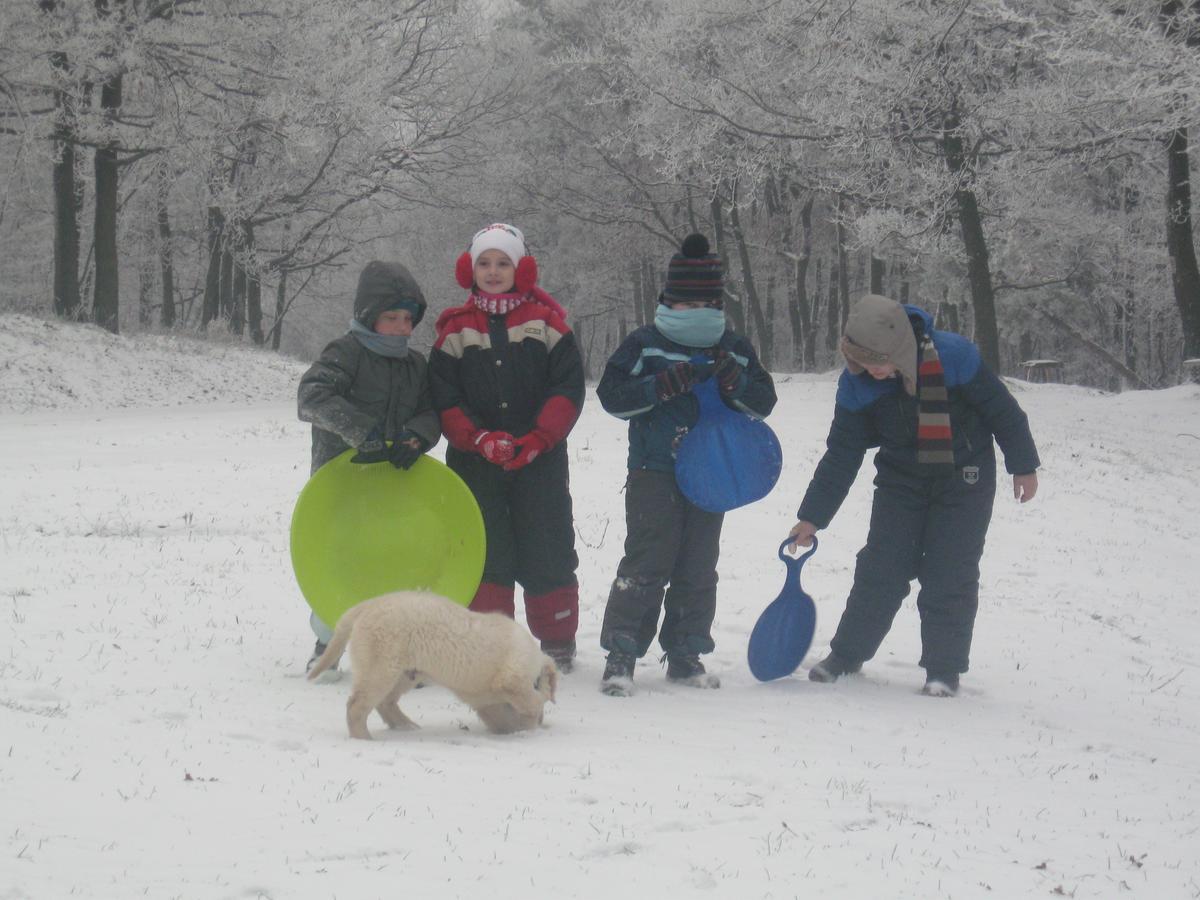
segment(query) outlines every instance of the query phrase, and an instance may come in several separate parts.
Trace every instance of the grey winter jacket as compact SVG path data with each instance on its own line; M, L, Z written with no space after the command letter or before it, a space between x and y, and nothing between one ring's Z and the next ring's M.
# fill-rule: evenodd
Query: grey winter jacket
M350 447L360 446L376 428L385 440L392 440L406 429L412 430L433 447L441 435L438 416L431 404L427 360L414 349L402 358L389 358L365 349L351 333L329 343L319 358L301 378L298 393L298 418L312 423L312 472ZM360 277L355 304L355 319L370 328L380 313L403 301L417 305L422 315L427 304L417 284L404 267L395 263L371 262Z

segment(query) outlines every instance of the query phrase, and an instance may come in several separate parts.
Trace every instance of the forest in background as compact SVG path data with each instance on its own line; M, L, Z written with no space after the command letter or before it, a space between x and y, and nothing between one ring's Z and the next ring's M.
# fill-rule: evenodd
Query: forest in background
M0 6L0 308L94 322L113 331L172 330L310 356L346 326L358 271L369 258L397 259L412 267L435 311L462 301L452 262L479 226L509 220L524 229L547 288L567 306L593 378L625 333L651 319L668 258L688 231L704 231L727 263L729 316L775 372L830 369L849 302L867 289L925 306L943 327L969 334L999 371L1020 376L1027 359L1061 360L1063 380L1110 389L1175 385L1200 353L1200 284L1193 239L1189 136L1200 117L1200 0L609 0L13 0Z

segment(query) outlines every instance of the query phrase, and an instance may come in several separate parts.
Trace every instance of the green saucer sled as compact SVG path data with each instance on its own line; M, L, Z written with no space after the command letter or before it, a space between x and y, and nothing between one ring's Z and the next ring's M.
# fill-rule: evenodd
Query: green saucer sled
M454 472L437 460L423 456L406 472L387 463L351 464L352 449L319 468L301 491L293 513L290 532L291 561L302 593L317 616L331 628L345 611L363 600L396 590L427 589L467 606L471 601L481 580L485 556L485 534L481 512L470 490Z

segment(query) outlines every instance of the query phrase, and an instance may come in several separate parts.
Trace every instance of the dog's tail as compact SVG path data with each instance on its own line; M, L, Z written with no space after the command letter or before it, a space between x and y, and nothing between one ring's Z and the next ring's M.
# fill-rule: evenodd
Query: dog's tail
M362 611L363 604L359 603L345 612L338 621L333 634L325 650L312 666L307 675L308 680L314 680L322 673L338 663L349 641L354 623Z

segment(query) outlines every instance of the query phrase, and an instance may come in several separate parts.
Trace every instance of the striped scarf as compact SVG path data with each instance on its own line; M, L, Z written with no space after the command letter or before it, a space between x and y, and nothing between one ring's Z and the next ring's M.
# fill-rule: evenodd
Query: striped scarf
M531 296L527 293L512 293L492 294L477 290L471 293L470 302L476 307L489 314L496 315L504 315L526 302Z
M928 474L937 477L951 477L955 471L949 404L943 368L935 346L928 334L921 337L917 391L918 407L917 460Z

